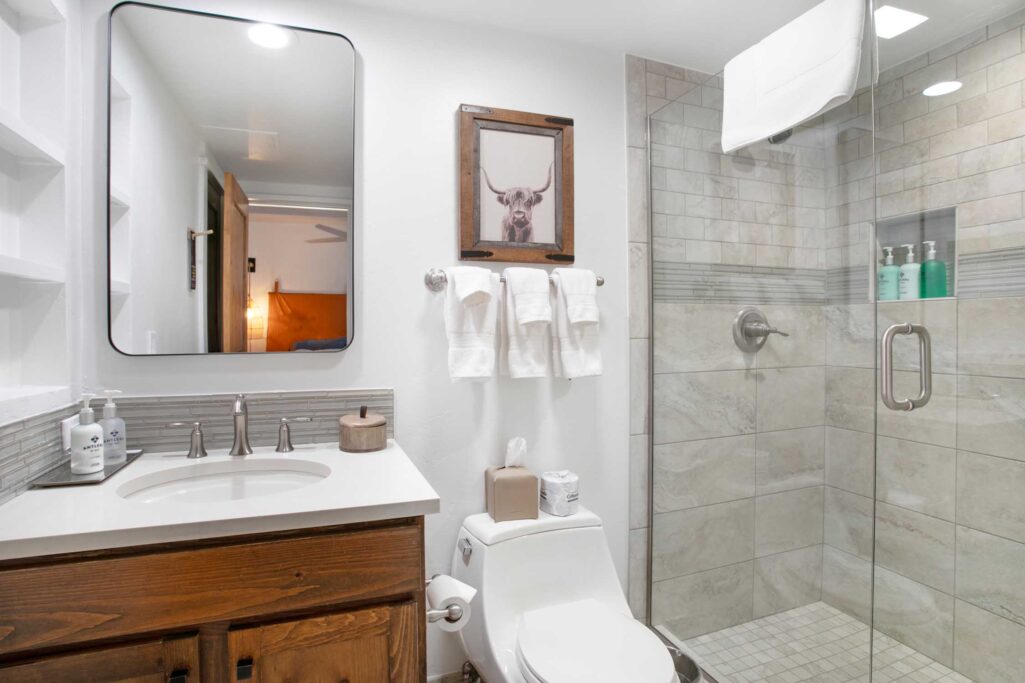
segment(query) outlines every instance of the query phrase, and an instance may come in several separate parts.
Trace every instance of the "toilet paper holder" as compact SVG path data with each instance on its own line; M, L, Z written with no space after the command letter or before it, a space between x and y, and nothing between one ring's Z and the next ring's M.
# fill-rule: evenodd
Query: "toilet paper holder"
M463 616L463 608L457 604L453 604L440 608L428 608L426 612L428 623L434 623L444 619L450 623L454 623L460 620ZM429 585L437 577L442 574L436 574L425 581L425 585Z

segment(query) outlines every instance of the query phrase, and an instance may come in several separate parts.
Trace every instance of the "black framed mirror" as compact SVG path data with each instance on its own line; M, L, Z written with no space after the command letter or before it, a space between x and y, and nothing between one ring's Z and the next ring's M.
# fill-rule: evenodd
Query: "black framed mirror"
M353 334L353 229L355 54L352 44L340 34L132 2L118 4L110 13L108 77L108 301L110 342L121 354L142 355L339 351L350 345Z

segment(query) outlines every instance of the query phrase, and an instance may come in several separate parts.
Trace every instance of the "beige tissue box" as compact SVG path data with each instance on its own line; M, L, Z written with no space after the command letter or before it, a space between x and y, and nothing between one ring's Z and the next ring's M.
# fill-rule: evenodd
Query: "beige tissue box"
M538 478L525 467L504 467L492 466L485 471L485 494L487 511L496 522L538 518Z

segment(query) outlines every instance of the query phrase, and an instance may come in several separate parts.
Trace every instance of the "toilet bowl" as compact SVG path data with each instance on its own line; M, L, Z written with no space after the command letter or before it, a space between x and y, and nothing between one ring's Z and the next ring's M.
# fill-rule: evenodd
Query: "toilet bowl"
M468 516L460 529L453 561L452 576L478 589L469 621L459 633L466 656L487 683L677 683L672 657L657 636L633 618L615 571L599 516L581 507L574 516L556 517L541 512L538 519L495 523L487 513Z

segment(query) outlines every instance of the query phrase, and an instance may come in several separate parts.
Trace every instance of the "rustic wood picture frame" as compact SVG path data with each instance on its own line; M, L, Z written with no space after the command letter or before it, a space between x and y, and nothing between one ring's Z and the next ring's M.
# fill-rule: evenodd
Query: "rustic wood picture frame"
M460 260L561 264L571 264L574 260L574 215L573 120L568 118L464 104L459 111L460 163ZM483 240L481 236L481 190L480 133L482 129L499 130L527 134L545 135L553 138L555 150L551 180L554 188L555 220L555 242L527 242Z

